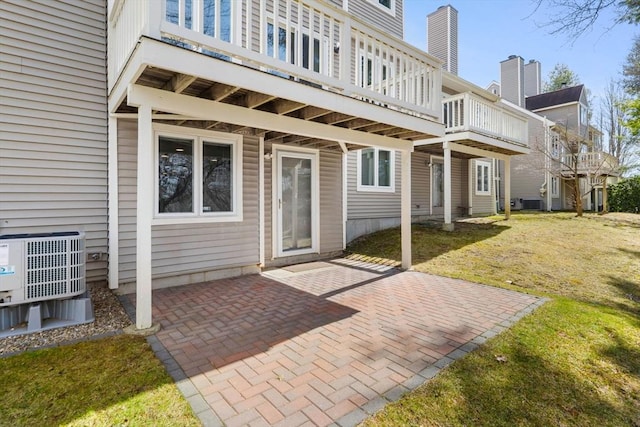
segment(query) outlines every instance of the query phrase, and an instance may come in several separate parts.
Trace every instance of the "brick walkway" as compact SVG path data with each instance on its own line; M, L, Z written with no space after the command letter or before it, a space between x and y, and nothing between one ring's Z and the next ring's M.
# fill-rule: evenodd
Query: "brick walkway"
M539 298L514 292L447 278L344 260L336 260L270 271L257 275L154 291L153 298L154 321L161 323L162 330L149 341L204 425L249 426L271 425L294 426L332 425L351 426L433 377L438 371L506 328L544 302Z

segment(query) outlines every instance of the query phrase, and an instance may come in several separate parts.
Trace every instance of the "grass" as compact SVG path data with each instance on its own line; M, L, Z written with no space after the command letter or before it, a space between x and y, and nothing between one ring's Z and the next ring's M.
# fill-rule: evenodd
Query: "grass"
M0 426L56 426L60 425L79 426L195 426L200 424L160 362L155 356L144 338L120 335L104 339L24 353L20 355L0 359L0 388L3 392L0 401Z
M407 395L365 422L366 426L410 425L437 426L475 425L508 426L521 425L640 426L640 216L604 216L588 215L580 219L571 214L522 214L505 221L495 219L486 223L456 224L457 231L446 233L433 226L415 226L412 237L414 268L418 270L547 296L552 300L509 330L451 366L426 385ZM373 257L400 260L398 229L380 232L354 243L349 249L357 257Z
M465 426L474 425L509 426L571 425L590 426L640 426L640 216L589 215L576 219L572 214L520 215L505 221L495 218L473 223L456 224L454 233L443 232L435 225L415 225L413 232L413 261L417 270L548 296L552 300L507 331L442 371L437 377L363 423L368 426ZM148 426L200 425L198 421L143 337L120 336L37 351L0 359L0 426ZM400 259L399 229L379 232L350 246L354 257L395 262Z

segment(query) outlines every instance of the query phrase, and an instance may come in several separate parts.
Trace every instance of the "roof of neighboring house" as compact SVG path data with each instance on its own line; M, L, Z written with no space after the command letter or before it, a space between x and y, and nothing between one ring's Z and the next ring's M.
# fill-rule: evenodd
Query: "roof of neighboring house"
M525 101L527 110L535 111L543 108L575 102L579 102L584 86L583 84L537 95L527 97Z

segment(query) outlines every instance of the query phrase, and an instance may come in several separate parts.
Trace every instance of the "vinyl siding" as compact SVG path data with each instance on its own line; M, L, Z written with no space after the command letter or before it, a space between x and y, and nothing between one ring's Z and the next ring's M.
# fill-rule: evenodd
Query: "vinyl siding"
M251 137L244 137L243 146L243 221L237 222L194 224L156 225L152 226L152 275L156 278L183 275L192 273L212 271L221 269L254 265L259 264L258 193L258 139ZM120 283L126 283L135 280L136 236L136 167L137 145L137 122L120 120L118 124L119 210Z
M430 214L431 171L429 166L430 155L418 152L413 152L411 164L411 185L412 207L412 215L426 216Z
M401 152L395 151L395 192L358 191L357 188L357 158L361 151L358 150L349 152L347 160L347 196L348 200L347 204L348 210L347 215L348 219L390 218L391 217L400 217L401 187L401 176L400 172L401 164Z
M395 16L376 6L376 0L348 0L348 11L359 18L372 25L377 27L384 32L391 34L401 39L403 38L403 0L391 0L395 2Z
M537 120L529 120L529 141L531 148L531 152L526 155L511 156L511 198L543 200L543 206L545 206L546 196L542 199L540 195L540 190L545 182L545 165L547 156L545 153L545 133L543 123ZM501 181L501 194L503 194L504 185ZM550 190L550 183L547 183L547 189Z
M494 171L494 167L492 159L479 159L475 160L472 160L473 186L472 190L473 204L473 215L491 214L494 212L495 194L495 180L492 178L495 176ZM490 195L480 195L476 194L477 170L476 165L476 161L488 162L490 166L489 174L490 178L489 182L490 186Z
M400 191L401 185L400 152L395 153L395 182L396 187L394 193L375 192L357 192L357 152L351 152L348 156L347 186L348 190L348 220L383 218L400 218L401 198ZM413 152L411 162L411 196L412 216L443 215L443 207L431 209L431 170L429 166L431 155L419 152ZM468 206L468 181L467 160L458 158L452 158L452 215L457 216L457 206Z
M76 1L18 0L2 0L0 4L0 127L0 234L78 231L85 231L87 253L107 253L107 110L106 85L106 4L101 0ZM107 258L105 254L99 261L87 261L87 281L105 281L107 273Z

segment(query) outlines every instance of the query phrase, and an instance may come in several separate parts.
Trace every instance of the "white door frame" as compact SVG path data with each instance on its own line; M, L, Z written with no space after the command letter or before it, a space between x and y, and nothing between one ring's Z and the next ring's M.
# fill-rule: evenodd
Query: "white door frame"
M433 198L434 172L433 164L437 163L442 164L444 169L444 157L434 155L430 155L429 168L429 184L430 182L429 189L429 214L433 216ZM444 179L444 170L443 172L443 181ZM443 208L444 206L444 200L443 201ZM442 197L444 198L444 193Z
M319 253L319 246L320 211L319 200L320 189L319 176L319 150L274 144L272 147L273 152L272 163L272 224L273 234L272 232L273 253L275 257L282 257L314 253ZM289 157L287 156L310 159L312 172L311 179L312 204L311 209L311 237L312 241L311 248L307 248L298 250L291 250L284 252L282 246L282 209L281 202L282 182L280 172L282 157Z

